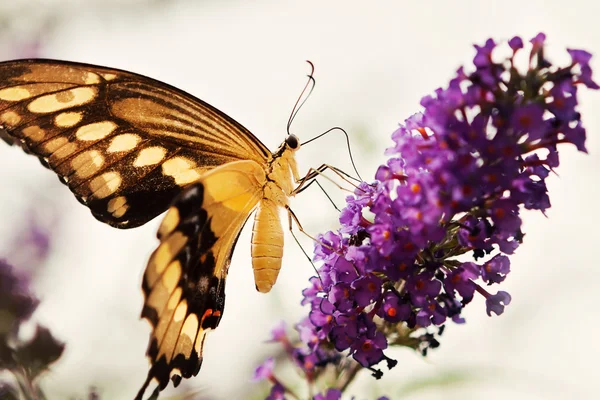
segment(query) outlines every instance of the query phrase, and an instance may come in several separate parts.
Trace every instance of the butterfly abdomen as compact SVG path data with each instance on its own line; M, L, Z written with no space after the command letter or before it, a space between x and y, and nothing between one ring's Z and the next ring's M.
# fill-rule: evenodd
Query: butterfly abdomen
M281 267L283 252L283 233L279 215L279 209L274 201L267 199L263 199L260 204L254 220L253 231L251 242L252 267L253 266L256 287L258 291L264 293L269 292L275 283Z

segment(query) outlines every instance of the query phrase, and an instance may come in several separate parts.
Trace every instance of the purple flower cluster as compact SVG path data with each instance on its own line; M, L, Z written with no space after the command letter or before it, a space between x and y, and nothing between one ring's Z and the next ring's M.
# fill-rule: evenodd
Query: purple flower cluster
M361 183L340 215L341 230L321 235L315 249L315 260L322 263L319 274L304 291L303 304L310 305L309 317L297 326L306 348L303 355L318 360L333 347L339 352L345 351L364 367L369 367L377 378L382 372L371 367L385 359L390 368L396 363L383 354L389 344L407 345L423 351L439 345L435 334L418 328L441 327L448 319L462 323L461 310L477 293L485 297L488 315L502 313L512 298L505 292L490 293L481 286L501 283L510 271L508 255L512 254L522 241L520 212L521 208L544 211L550 206L545 179L559 163L557 148L558 143L571 143L584 153L586 133L576 109L578 85L599 89L591 77L590 54L581 50L568 50L572 63L564 68L555 67L544 58L544 34L538 34L531 42L527 68L519 68L514 55L523 51L523 41L515 36L505 47L511 55L496 61L499 49L492 39L476 49L473 70L459 69L449 85L422 99L423 111L411 117L392 135L395 145L386 152L392 157L377 170L374 184ZM465 260L467 253L474 256Z
M300 370L313 394L320 376L333 368L336 381L328 383L329 390L313 396L313 400L339 400L343 391L361 368L369 368L377 379L383 372L373 367L384 359L390 369L397 363L383 353L389 345L407 346L425 352L436 347L447 320L463 324L462 309L478 294L485 298L488 315L501 315L512 298L505 291L489 292L483 287L503 282L510 271L509 257L522 241L520 210L524 208L544 212L550 205L545 179L559 164L557 144L571 143L584 153L586 133L577 110L577 88L582 85L596 90L589 64L591 54L581 50L568 50L572 61L567 67L554 67L544 56L544 34L538 34L530 43L522 69L514 56L525 52L523 41L516 36L503 46L507 57L499 57L501 50L492 39L477 47L471 70L460 67L448 86L421 100L424 111L409 118L392 136L395 145L385 152L392 158L379 168L372 184L360 183L340 214L340 230L318 236L314 260L323 264L304 292L302 304L310 307L309 315L296 325L300 343L290 340L283 325L274 329L271 341L282 344L286 354ZM275 376L273 358L256 370L255 379L269 379L273 385L267 400L300 398ZM353 360L342 356L342 352L352 356Z
M256 368L253 379L254 381L269 380L272 384L269 394L265 398L265 400L276 400L297 399L304 398L295 393L277 378L275 374L275 359L269 356L261 365ZM330 388L309 397L313 400L342 400L342 390L334 388ZM290 343L285 332L285 325L281 325L273 330L273 340L283 344L286 350L293 350L298 348ZM309 374L306 378L311 385L314 377L314 376ZM376 400L388 400L388 397L380 397ZM304 369L305 372L313 370L314 368ZM302 364L298 365L302 368ZM294 360L295 358L292 354Z

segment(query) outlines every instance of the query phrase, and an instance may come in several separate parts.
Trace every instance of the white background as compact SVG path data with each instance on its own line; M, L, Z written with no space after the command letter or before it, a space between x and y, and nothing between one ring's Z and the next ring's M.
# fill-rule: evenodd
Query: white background
M350 133L358 166L364 178L373 176L396 125L418 109L419 98L448 81L457 67L473 58L472 42L482 44L489 36L502 41L517 34L528 40L540 31L547 33L550 59L566 61L565 47L584 48L600 57L599 5L590 1L427 1L157 1L0 1L0 21L3 27L0 54L4 60L37 52L39 56L100 64L138 72L180 87L233 116L274 150L284 138L288 114L305 81L308 58L316 65L317 88L293 125L293 132L305 140L333 126L344 126ZM512 293L513 301L501 318L487 318L483 301L475 301L466 311L467 324L448 326L441 347L426 358L407 350L389 352L400 364L376 384L367 374L347 391L361 399L373 399L384 393L397 399L408 386L424 379L438 379L437 384L402 397L413 399L534 399L591 398L598 392L599 323L598 296L600 269L597 264L599 168L600 93L582 92L580 109L588 134L589 155L579 154L570 146L563 147L559 175L548 178L552 207L545 217L539 213L524 212L525 243L512 258L512 272L502 288ZM0 255L15 252L8 244L32 208L44 215L57 208L60 219L53 227L53 249L47 264L36 272L36 291L43 300L35 317L68 344L65 354L43 381L50 400L85 395L88 386L96 385L104 399L132 398L147 373L146 348L150 325L138 319L142 304L140 281L147 258L156 245L158 219L138 229L121 232L97 222L35 158L0 144ZM292 324L305 312L298 303L312 269L288 235L283 268L277 285L268 296L255 292L249 257L248 228L238 242L227 285L227 307L219 329L208 337L201 374L184 385L213 399L248 398L249 378L258 362L278 347L263 343L273 325L282 318ZM336 214L319 191L310 189L291 204L308 231L314 233L336 228ZM298 157L302 170L328 161L350 171L343 137L336 134L303 148ZM467 378L461 383L442 384L453 373ZM39 49L31 50L31 41L39 43ZM597 57L591 65L600 71Z

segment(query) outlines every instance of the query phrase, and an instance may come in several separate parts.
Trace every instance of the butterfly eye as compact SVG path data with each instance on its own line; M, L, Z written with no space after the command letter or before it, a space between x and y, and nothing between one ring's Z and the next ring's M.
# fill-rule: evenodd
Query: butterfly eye
M286 139L285 141L288 147L291 149L295 150L299 148L299 138L294 135L290 134Z

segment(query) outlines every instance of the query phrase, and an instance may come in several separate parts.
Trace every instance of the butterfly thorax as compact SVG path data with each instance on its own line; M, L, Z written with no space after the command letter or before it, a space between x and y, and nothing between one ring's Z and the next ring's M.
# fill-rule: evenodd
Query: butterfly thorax
M272 200L278 205L283 207L288 204L288 199L292 194L295 184L299 179L296 160L295 159L295 153L300 147L298 139L294 135L290 135L282 144L278 150L272 155L267 172L267 181L264 188L264 198Z

